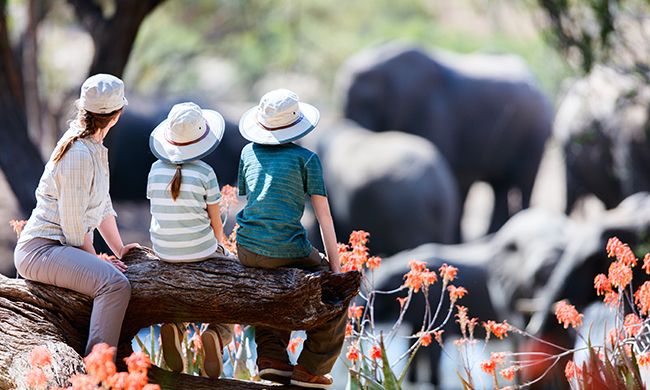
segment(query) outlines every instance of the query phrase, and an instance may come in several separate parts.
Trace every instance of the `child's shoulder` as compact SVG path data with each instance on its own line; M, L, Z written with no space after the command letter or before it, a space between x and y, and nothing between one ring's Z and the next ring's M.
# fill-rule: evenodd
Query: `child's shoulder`
M205 175L207 175L211 173L214 173L214 169L207 163L201 160L194 160L183 164L183 168L187 168L196 171Z

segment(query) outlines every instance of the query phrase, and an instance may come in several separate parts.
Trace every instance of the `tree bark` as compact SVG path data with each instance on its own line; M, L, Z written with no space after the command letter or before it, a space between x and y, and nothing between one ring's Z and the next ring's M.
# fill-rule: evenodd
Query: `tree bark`
M115 0L115 12L109 17L105 17L101 6L93 1L85 0L68 0L74 7L76 15L84 27L91 35L95 45L95 50L92 63L88 74L107 73L122 77L140 26L146 16L165 0L141 0L137 1L127 0Z
M22 76L16 57L11 45L6 16L6 0L0 0L0 167L3 171L17 199L23 215L27 216L34 207L36 203L34 191L36 187L43 169L44 163L38 150L28 137L27 120L25 110L25 98L23 93Z
M243 267L238 261L224 258L179 265L160 262L147 248L131 251L124 259L129 268L126 274L132 284L132 295L123 324L118 353L118 363L132 352L131 341L140 329L153 324L169 322L198 322L237 323L268 326L286 330L309 329L343 312L352 298L357 294L360 282L360 273L333 274L329 272L310 273L296 269L263 270ZM51 385L63 386L70 375L83 371L81 354L85 347L92 301L89 297L67 290L39 283L0 276L0 368L0 389L20 388L28 371L30 350L39 345L46 345L52 354ZM270 386L230 380L213 380L168 372L153 367L150 373L150 380L166 388L181 389L262 389Z

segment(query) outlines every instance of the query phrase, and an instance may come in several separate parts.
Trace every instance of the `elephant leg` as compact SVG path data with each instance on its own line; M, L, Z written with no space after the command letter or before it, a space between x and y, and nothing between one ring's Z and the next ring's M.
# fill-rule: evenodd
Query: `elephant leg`
M490 224L488 231L488 234L496 232L509 218L509 211L508 198L509 186L502 184L492 184L494 192L494 206Z
M458 194L459 198L458 207L458 220L455 226L455 232L453 238L453 242L463 242L462 227L462 222L465 204L470 188L473 183L469 182L470 183L458 183Z

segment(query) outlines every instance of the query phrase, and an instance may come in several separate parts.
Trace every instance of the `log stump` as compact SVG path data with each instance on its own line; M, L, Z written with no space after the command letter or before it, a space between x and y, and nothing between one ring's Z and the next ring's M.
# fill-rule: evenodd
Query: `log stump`
M209 322L260 325L287 330L311 329L346 310L350 301L358 292L361 275L357 272L334 274L327 272L311 273L297 269L285 268L274 270L264 270L244 267L236 259L218 258L196 263L172 264L159 261L149 248L133 249L123 260L128 266L127 276L132 285L132 295L123 323L117 355L118 366L132 352L131 341L140 329L154 324L172 322ZM0 389L25 388L25 375L29 370L30 350L39 345L46 345L52 354L52 366L47 370L51 386L65 386L70 375L83 372L82 356L87 338L92 301L89 297L61 288L21 279L10 279L0 275ZM292 388L225 379L215 380L168 372L153 366L149 375L151 383L158 383L164 388L197 390L210 388L237 389Z

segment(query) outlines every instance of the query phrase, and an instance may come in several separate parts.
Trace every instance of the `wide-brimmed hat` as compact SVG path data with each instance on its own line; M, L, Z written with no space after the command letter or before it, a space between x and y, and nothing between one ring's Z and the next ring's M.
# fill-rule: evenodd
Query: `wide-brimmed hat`
M82 84L79 102L79 107L93 113L104 114L113 112L128 104L128 102L124 95L124 83L118 78L109 74L97 74L90 77Z
M214 151L222 139L225 128L225 121L221 114L213 110L202 109L194 103L184 102L173 106L166 119L159 124L152 132L150 138L150 148L154 155L162 160L177 164L199 159Z
M242 117L239 123L239 129L242 136L248 140L259 144L276 145L291 142L304 136L314 129L320 118L319 110L313 106L299 101L298 95L288 89L278 89L269 92L262 97L258 105L248 110Z

